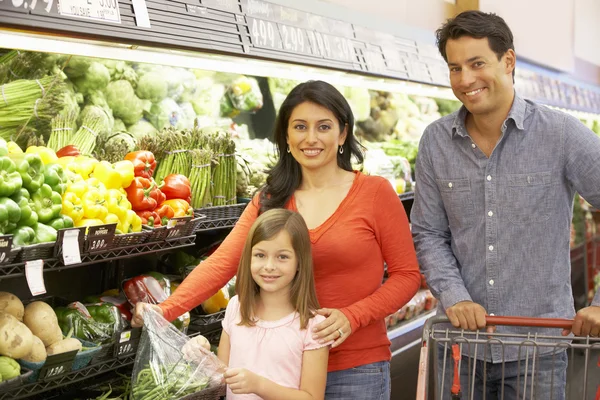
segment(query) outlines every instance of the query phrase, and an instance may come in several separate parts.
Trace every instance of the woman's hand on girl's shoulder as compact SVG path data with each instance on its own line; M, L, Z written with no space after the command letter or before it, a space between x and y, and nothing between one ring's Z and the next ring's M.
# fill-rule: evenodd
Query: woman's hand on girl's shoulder
M319 341L319 343L327 343L333 341L332 348L334 348L340 345L349 337L352 332L350 322L343 312L338 309L324 308L317 310L317 314L326 317L325 321L317 324L313 330L313 339Z

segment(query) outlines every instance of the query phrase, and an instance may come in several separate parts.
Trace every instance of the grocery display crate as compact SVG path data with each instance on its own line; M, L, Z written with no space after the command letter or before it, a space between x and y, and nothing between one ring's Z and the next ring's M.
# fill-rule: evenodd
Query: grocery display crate
M199 223L195 231L197 232L209 230L234 227L247 205L247 203L241 203L239 204L222 206L208 207L197 209L193 212L196 217L204 216L205 217L202 222Z
M21 252L16 260L23 262L34 260L41 259L45 260L53 258L56 242L50 242L46 243L43 243L31 245L23 246Z
M133 245L137 245L145 242L151 232L147 230L143 230L138 232L123 234L119 234L115 235L113 242L113 248L118 248L125 247Z
M207 315L199 315L198 313L194 312L191 313L191 319L189 329L190 331L195 332L202 334L220 329L221 329L221 323L224 318L225 314L225 309L216 313L211 314Z
M129 357L133 355L135 357L139 343L141 338L142 328L133 328L133 329L124 331L119 333L114 346L114 357L120 359Z
M21 374L17 377L0 382L0 393L6 391L11 390L22 385L27 383L29 378L33 373L33 371L29 369L21 367Z
M148 236L146 240L148 243L164 241L167 236L168 232L166 226L155 227L151 227L144 224L143 229L149 232Z

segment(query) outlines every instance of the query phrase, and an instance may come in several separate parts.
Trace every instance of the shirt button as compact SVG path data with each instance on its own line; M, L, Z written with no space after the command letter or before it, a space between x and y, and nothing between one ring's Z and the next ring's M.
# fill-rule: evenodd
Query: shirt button
M489 211L488 214L489 217L492 217L493 216L493 212L491 211Z
M476 148L476 144L472 143L472 145L471 145L474 150Z
M488 175L486 179L488 180L486 181L491 181L492 179L491 175Z
M490 251L493 251L494 250L494 246L492 245L490 245L489 248Z
M495 316L495 314L493 313L488 314L491 316Z
M492 287L493 286L495 282L494 281L493 279L489 281L489 283Z
M453 186L452 182L449 182L448 185L449 188L452 188Z

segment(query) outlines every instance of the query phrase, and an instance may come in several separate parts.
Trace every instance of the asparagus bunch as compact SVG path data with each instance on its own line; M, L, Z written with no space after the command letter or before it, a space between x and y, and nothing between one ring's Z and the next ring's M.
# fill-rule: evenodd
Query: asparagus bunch
M53 118L51 122L52 129L50 135L47 146L53 150L57 151L66 146L72 143L77 127L76 121L77 119L77 114L71 112L66 114L60 114Z
M189 178L192 191L192 208L201 208L210 205L212 200L211 191L211 160L212 154L209 149L196 149L189 152L189 153L192 158L192 164L190 173L188 177Z

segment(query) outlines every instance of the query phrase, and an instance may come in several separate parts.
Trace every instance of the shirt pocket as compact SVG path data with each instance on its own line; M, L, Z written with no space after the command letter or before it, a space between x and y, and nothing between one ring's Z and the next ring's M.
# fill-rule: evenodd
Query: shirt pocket
M467 178L459 178L455 179L437 179L437 183L440 191L448 219L451 227L466 227L471 226L475 218L474 211L474 205L471 192L470 180Z
M507 218L514 224L525 224L537 222L542 222L548 220L550 216L550 204L552 185L552 174L550 170L546 172L541 172L521 174L512 174L506 175L506 198L504 202Z

